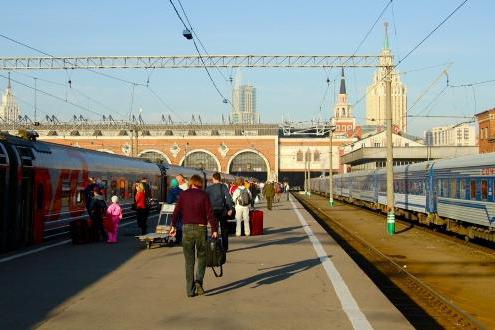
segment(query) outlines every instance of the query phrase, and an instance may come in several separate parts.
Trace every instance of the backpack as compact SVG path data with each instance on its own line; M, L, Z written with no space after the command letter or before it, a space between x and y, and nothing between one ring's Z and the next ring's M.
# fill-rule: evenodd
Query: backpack
M221 239L211 239L207 242L206 255L206 266L211 267L216 277L220 277L223 276L223 265L226 261L226 252L223 247ZM218 275L214 267L220 267L220 272Z
M280 186L281 185L277 183L273 184L275 185L275 193L280 193L282 191Z
M250 205L251 201L251 197L248 190L246 189L242 189L241 188L239 197L236 199L238 200L240 205L242 206L246 206Z

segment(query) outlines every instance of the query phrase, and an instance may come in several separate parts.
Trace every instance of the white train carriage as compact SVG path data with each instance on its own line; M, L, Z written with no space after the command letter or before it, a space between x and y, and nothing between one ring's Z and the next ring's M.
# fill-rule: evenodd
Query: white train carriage
M481 154L483 155L469 156L446 160L440 160L436 162L433 167L433 211L442 218L452 219L495 229L495 200L494 195L495 173L495 154Z

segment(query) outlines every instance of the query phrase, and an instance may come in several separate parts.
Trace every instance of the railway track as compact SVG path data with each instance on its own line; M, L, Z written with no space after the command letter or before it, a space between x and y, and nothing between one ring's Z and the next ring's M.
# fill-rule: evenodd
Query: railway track
M403 266L398 263L361 237L357 235L330 216L309 199L293 194L301 203L316 219L329 234L336 240L394 304L408 319L416 328L486 329L487 327L457 305L434 290L430 286L410 272ZM488 253L493 257L493 251L486 250L481 247L469 245L470 248ZM437 234L444 238L455 239L442 234Z

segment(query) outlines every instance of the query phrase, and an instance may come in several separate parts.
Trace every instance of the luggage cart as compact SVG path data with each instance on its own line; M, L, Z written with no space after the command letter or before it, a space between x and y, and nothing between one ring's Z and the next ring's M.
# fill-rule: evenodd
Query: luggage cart
M171 227L172 219L172 215L175 208L175 204L160 203L161 205L160 212L158 218L157 225L154 233L149 233L145 235L140 235L136 236L140 241L145 243L147 249L150 249L153 244L172 246L176 241L176 236L170 236L169 234Z

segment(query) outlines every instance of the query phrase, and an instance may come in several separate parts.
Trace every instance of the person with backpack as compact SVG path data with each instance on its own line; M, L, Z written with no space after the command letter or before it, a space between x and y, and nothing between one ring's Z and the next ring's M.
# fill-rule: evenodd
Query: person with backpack
M228 249L228 223L227 218L232 215L233 201L227 186L221 182L221 176L218 172L213 174L212 184L207 186L206 191L209 195L210 201L212 205L213 211L215 216L220 223L221 236L223 248L227 253Z
M101 189L99 187L95 187L93 190L94 195L90 207L90 216L93 222L98 239L105 241L107 241L108 237L103 224L103 220L106 215L107 209L107 205L103 197Z
M234 192L232 198L235 203L236 217L236 236L241 236L241 222L244 221L244 232L246 236L250 236L249 215L249 208L252 198L251 194L248 189L244 185L244 181L241 177L236 179L236 184L238 188Z

